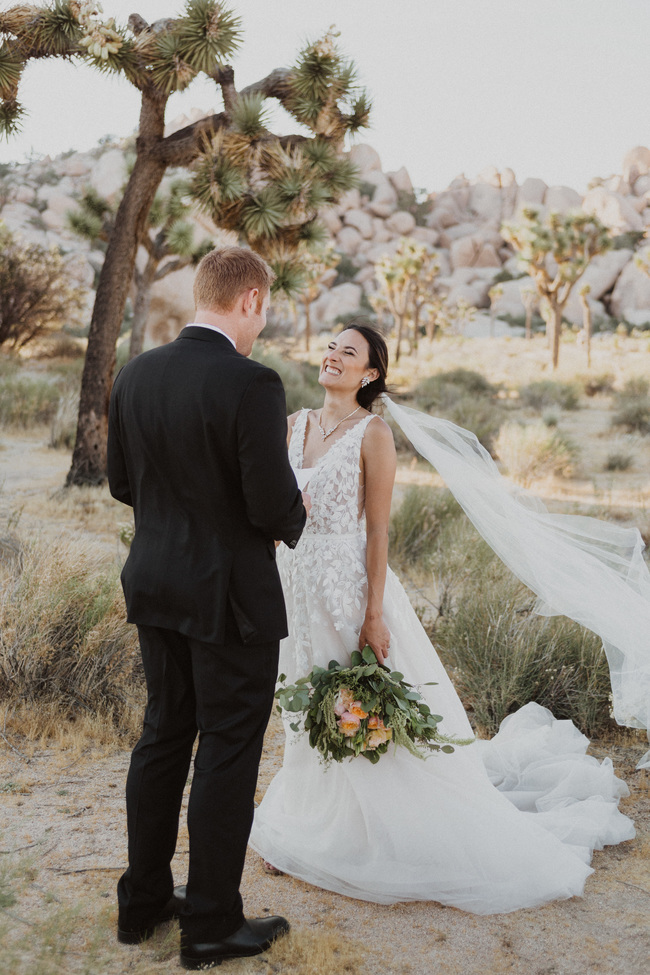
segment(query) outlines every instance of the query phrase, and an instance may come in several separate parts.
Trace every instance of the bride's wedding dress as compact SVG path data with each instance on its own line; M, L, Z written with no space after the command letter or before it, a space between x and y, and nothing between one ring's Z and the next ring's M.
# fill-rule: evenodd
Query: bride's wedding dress
M457 748L452 755L435 754L422 762L403 749L389 750L376 766L360 758L325 769L306 739L288 729L284 762L256 812L250 845L281 870L321 888L379 903L427 899L479 914L507 912L582 893L593 849L634 838L633 824L616 808L619 797L629 794L626 785L616 778L609 758L601 763L585 754L589 741L569 721L556 721L548 710L531 703L507 719L493 740ZM281 645L280 668L290 681L308 674L315 664L326 667L331 659L346 661L356 648L366 606L365 525L360 509L359 466L361 443L371 415L348 429L301 479L308 482L313 505L302 537L294 552L282 546L278 555L292 632ZM384 597L384 619L391 633L389 664L415 686L434 680L437 686L419 688L433 712L443 715L442 731L460 737L472 737L472 729L457 694L396 576L389 568ZM304 409L295 422L289 453L293 467L301 471L308 411Z

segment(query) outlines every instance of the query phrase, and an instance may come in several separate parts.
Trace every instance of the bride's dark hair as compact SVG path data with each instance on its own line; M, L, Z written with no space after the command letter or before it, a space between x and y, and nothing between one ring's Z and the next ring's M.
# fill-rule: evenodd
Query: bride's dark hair
M377 397L382 393L387 391L386 381L388 369L389 356L387 344L381 332L369 322L362 319L353 319L344 326L344 330L352 329L358 331L365 339L369 345L368 367L377 370L379 374L378 378L358 390L356 397L357 402L365 409L372 411L372 405Z

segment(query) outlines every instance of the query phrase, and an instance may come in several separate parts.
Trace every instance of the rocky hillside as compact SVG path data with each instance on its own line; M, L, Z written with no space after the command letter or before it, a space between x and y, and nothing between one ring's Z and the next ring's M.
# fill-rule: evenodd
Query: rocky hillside
M314 329L329 328L338 317L357 313L374 284L374 262L394 250L403 235L417 239L436 251L441 269L439 281L452 303L461 298L482 310L490 306L488 291L498 275L503 292L495 300L493 314L518 318L524 315L521 291L531 284L520 273L512 253L498 231L503 221L513 219L525 204L559 211L580 208L599 217L619 237L650 229L650 150L641 146L630 151L623 160L622 175L594 180L584 198L570 187L546 185L542 180L528 178L519 186L512 171L489 168L473 179L459 177L445 190L431 193L424 201L415 195L406 169L384 173L377 152L368 145L356 145L349 154L361 172L361 187L347 193L338 206L322 214L342 261L337 271L331 271L311 309ZM3 168L0 180L0 217L11 229L44 246L58 245L67 256L75 278L89 289L89 308L92 303L92 288L104 254L66 229L66 217L87 184L109 199L117 199L127 175L127 150L122 144L108 143L86 153L77 152ZM650 322L650 279L635 267L631 245L596 258L585 274L596 321L609 318L638 325ZM192 315L191 268L169 276L157 284L149 324L149 341L168 341ZM221 237L207 219L196 215L197 236ZM578 324L582 318L577 293L567 307L566 318ZM476 332L487 326L480 318L470 327ZM185 116L170 125L170 131L188 122Z

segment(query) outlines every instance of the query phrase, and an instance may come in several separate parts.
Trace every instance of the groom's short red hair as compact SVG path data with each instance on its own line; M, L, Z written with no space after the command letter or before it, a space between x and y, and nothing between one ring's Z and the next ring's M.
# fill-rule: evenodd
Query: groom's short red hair
M261 257L249 249L238 247L229 247L214 250L205 255L198 265L194 280L193 289L195 307L222 312L232 311L239 295L256 287L260 293L260 304L270 288L275 276L272 270Z

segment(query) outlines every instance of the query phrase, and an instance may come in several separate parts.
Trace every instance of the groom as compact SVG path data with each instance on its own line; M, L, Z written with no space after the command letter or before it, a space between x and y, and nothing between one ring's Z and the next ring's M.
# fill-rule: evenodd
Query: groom
M259 761L277 676L279 640L287 634L285 609L275 559L275 538L295 547L305 521L305 507L287 458L285 396L278 374L247 358L265 323L273 274L263 260L249 250L235 247L210 252L199 264L194 281L195 319L174 342L138 356L121 370L111 394L107 470L112 496L134 508L135 534L122 575L129 622L137 624L148 693L143 733L132 754L126 789L129 867L118 883L118 940L129 944L149 938L158 923L179 916L182 936L181 963L191 969L218 964L224 959L258 954L290 926L282 917L245 920L239 888L252 818ZM186 899L174 893L170 863L175 851L180 809L197 732L199 736L188 807L189 865Z

